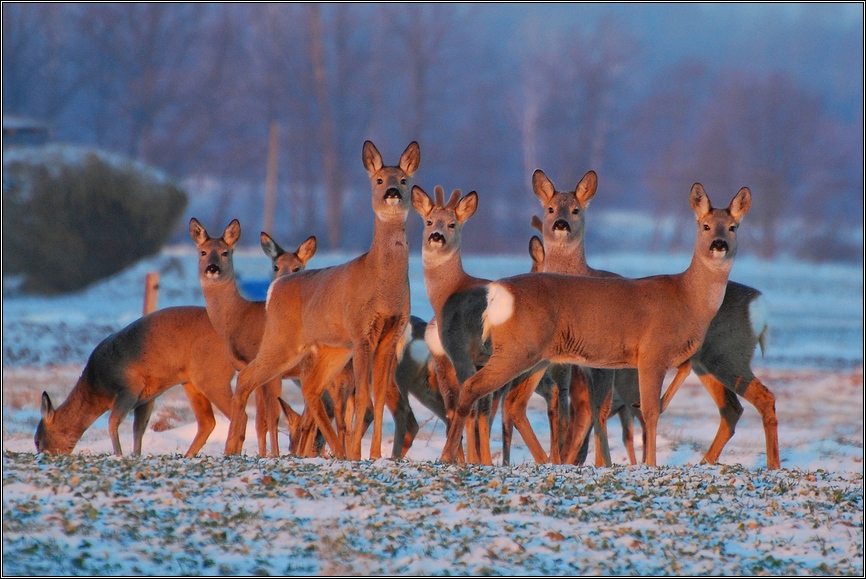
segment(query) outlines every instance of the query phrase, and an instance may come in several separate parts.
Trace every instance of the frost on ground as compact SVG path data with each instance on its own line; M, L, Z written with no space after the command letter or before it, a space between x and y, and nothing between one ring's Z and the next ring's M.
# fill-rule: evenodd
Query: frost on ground
M19 575L74 574L395 574L703 575L804 574L863 575L863 475L785 470L770 472L737 466L580 468L557 466L477 467L422 463L241 458L157 456L135 459L88 455L51 457L5 452L3 466L4 573Z
M33 455L41 391L46 390L57 405L67 396L97 342L140 316L145 272L160 271L160 306L203 304L196 273L196 255L191 247L172 249L88 290L51 299L20 295L3 281L3 575L256 574L771 575L863 575L863 269L739 260L733 278L763 290L769 305L770 339L766 357L755 356L754 371L776 396L782 470L767 472L762 419L747 401L735 434L721 455L722 467L698 464L719 428L719 411L693 374L689 377L659 421L659 468L535 466L519 435L514 437L513 467L462 467L437 463L445 440L444 426L413 399L421 430L405 461L348 462L319 459L222 457L229 423L221 414L200 458L180 459L195 434L195 422L181 387L158 397L141 458L110 456L106 414L87 431L70 457ZM633 276L676 271L687 264L629 256L607 256L592 265ZM528 258L469 258L464 263L474 275L497 278L526 271ZM413 314L429 319L419 257L409 260ZM238 271L249 277L268 277L270 261L258 251L235 254ZM532 397L528 415L543 446L548 447L547 415L541 397ZM627 462L617 418L609 424L612 459L620 466ZM303 402L297 385L285 380L282 396L299 411ZM121 442L128 452L132 444L131 416L121 426ZM316 268L341 262L348 256L315 256ZM254 421L250 420L244 452L255 453ZM384 453L393 442L393 421L386 415ZM493 432L494 464L501 463L501 436ZM368 432L363 456L370 456ZM280 434L284 453L289 440Z

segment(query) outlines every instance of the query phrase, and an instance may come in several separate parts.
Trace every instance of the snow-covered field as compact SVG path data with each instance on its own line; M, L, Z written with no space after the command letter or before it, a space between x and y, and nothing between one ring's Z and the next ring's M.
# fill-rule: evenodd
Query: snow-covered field
M45 389L57 404L66 397L96 343L140 316L146 271L161 271L160 306L204 303L197 282L195 250L190 246L176 247L86 291L53 299L17 295L13 284L3 284L3 574L642 574L712 575L731 574L863 574L863 270L859 266L770 262L739 256L731 278L763 290L768 302L771 330L766 357L755 354L755 372L776 396L782 470L766 472L763 431L758 413L748 405L717 467L698 464L718 428L718 410L695 377L691 375L659 423L659 468L535 466L517 434L511 467L471 467L437 464L445 437L444 426L419 404L412 404L422 428L404 463L257 458L251 420L243 457L223 458L228 421L222 416L199 458L181 459L196 427L182 390L176 387L158 400L140 459L111 457L105 415L85 434L71 457L34 456L33 435L39 419L39 395ZM690 256L610 254L590 257L590 265L634 277L685 269ZM529 270L528 256L467 257L463 263L472 274L495 279ZM267 277L270 263L257 248L236 253L236 268L247 279ZM418 255L409 263L414 315L430 318ZM530 406L531 419L543 445L549 436L543 402L539 397ZM613 460L620 465L627 463L616 418L611 424ZM286 380L283 396L298 409L303 405L298 388ZM315 255L311 268L346 261L347 255ZM131 417L120 430L124 449L131 449ZM386 413L386 453L394 430ZM499 458L500 436L494 436L494 462Z

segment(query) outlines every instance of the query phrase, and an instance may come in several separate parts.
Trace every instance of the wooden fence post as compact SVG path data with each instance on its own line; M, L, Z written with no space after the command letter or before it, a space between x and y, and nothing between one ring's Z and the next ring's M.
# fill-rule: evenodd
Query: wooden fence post
M159 282L159 272L150 272L146 274L145 285L143 315L149 314L157 309Z

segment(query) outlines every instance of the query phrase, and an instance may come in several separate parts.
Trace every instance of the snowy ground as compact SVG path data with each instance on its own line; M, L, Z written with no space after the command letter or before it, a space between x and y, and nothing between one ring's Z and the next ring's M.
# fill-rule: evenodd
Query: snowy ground
M403 463L256 458L252 430L247 434L246 457L222 458L228 423L222 416L200 458L180 459L196 428L182 390L175 388L158 400L140 459L111 457L105 416L85 434L71 457L34 456L33 434L39 419L39 395L46 389L57 404L66 397L96 343L141 315L145 271L161 271L160 306L202 304L192 244L170 250L82 293L49 299L17 295L13 285L5 284L3 307L3 574L644 574L863 574L863 269L857 266L818 265L739 258L731 278L761 289L768 299L771 333L766 357L755 356L755 372L777 397L782 470L766 472L763 431L758 414L748 403L735 435L721 455L722 466L698 465L718 426L718 410L692 375L660 420L659 469L622 466L606 469L535 465L516 434L513 467L462 467L435 463L445 440L444 427L424 407L413 405L423 428ZM680 271L690 256L615 255L591 258L591 266L634 276ZM528 271L529 257L465 258L466 269L477 276L495 278ZM409 269L414 315L430 318L419 260L414 255ZM269 261L256 249L237 254L237 269L250 279L268 275ZM533 423L544 445L548 434L541 398L529 406ZM624 466L626 457L615 418L611 423L613 460ZM299 390L287 380L283 396L300 410ZM344 255L315 256L311 268L345 261ZM124 448L131 448L131 418L120 429ZM386 421L386 450L394 428ZM493 444L497 461L500 437Z

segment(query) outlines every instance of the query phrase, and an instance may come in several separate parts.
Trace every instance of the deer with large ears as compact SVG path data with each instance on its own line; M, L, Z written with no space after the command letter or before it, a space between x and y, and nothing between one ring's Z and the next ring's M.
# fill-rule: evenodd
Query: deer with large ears
M724 299L708 330L701 347L680 370L663 398L661 410L665 408L688 373L690 365L719 408L720 425L712 444L703 458L703 462L716 463L725 443L733 436L735 426L743 411L737 395L743 396L759 410L764 425L768 468L778 468L780 464L774 396L754 375L750 365L757 344L763 349L767 327L764 301L759 290L728 280ZM560 271L576 275L609 277L616 274L591 268L587 263L584 243L586 210L597 185L595 174L590 170L574 191L557 191L544 173L538 169L533 176L533 189L544 209L543 219L538 221L544 238L546 271ZM626 406L626 410L641 419L640 411L632 408L640 399L637 369L628 368L615 370L614 391ZM603 404L597 396L592 398L593 424L607 422ZM596 465L604 464L598 452L600 445L597 438ZM582 186L589 179L590 188Z
M481 334L481 318L485 305L485 287L490 281L468 275L463 268L461 257L462 226L477 210L477 193L473 191L462 197L459 190L454 190L448 202L444 201L444 190L440 185L434 188L435 202L419 186L412 189L412 205L425 222L422 246L422 257L426 290L435 316L427 327L427 343L434 360L437 378L442 390L450 421L459 396L459 386L485 364L490 355L489 344L485 344ZM489 440L491 400L486 398L474 411L477 418L467 426L467 444L466 455L469 462L492 463Z
M232 363L237 370L241 370L255 358L261 342L265 320L265 302L249 301L241 295L237 285L233 257L234 249L241 235L241 226L236 218L225 228L222 237L212 238L196 218L190 218L189 232L199 251L198 268L200 282L210 320L223 341ZM280 456L277 430L280 408L277 399L282 390L282 377L277 377L265 384L256 396L256 429L260 456L268 456L267 441L270 441L270 456ZM294 253L286 252L266 232L261 232L260 239L263 251L271 260L275 278L294 274L303 270L317 248L316 238L312 236L303 242Z
M130 411L134 411L133 436L133 455L140 455L142 448L142 441L156 398L171 387L182 383L196 418L198 430L185 456L190 457L196 454L206 442L215 425L212 403L228 417L232 400L231 383L234 372L220 338L210 323L205 308L192 306L165 308L146 315L103 340L92 352L80 377L65 401L55 409L47 393L43 392L41 404L42 418L37 428L34 440L38 452L66 454L71 452L83 434L100 415L110 410L109 431L114 453L122 456L118 427Z
M469 411L477 399L495 391L523 372L529 372L536 385L551 363L579 364L597 368L637 367L639 373L640 401L646 432L645 463L656 466L656 433L663 381L668 368L681 366L697 351L724 297L727 281L737 248L737 227L751 204L750 190L742 187L726 209L714 209L701 184L695 183L690 192L690 202L697 219L698 229L692 261L683 273L671 275L660 275L637 279L585 277L543 273L531 273L504 279L487 285L482 337L491 339L493 352L487 364L462 385L459 401L442 456L443 461L454 461Z
M309 357L310 363L302 370L301 385L306 405L335 457L347 457L347 451L329 421L321 400L323 389L351 358L353 363L355 390L355 414L352 442L348 458L360 459L364 422L364 412L372 396L374 416L370 458L381 458L382 424L386 393L389 388L397 389L394 378L397 347L409 318L408 246L405 225L408 213L411 178L420 163L420 148L413 141L403 153L397 166L386 166L374 144L368 141L363 145L362 158L372 186L371 200L375 216L371 248L368 252L344 264L319 270L309 270L273 281L268 293L266 321L261 347L255 359L240 373L232 405L232 415L225 454L237 454L241 451L246 423L245 403L253 391ZM401 459L409 433L396 433L393 458ZM399 395L404 411L411 413L405 398Z

